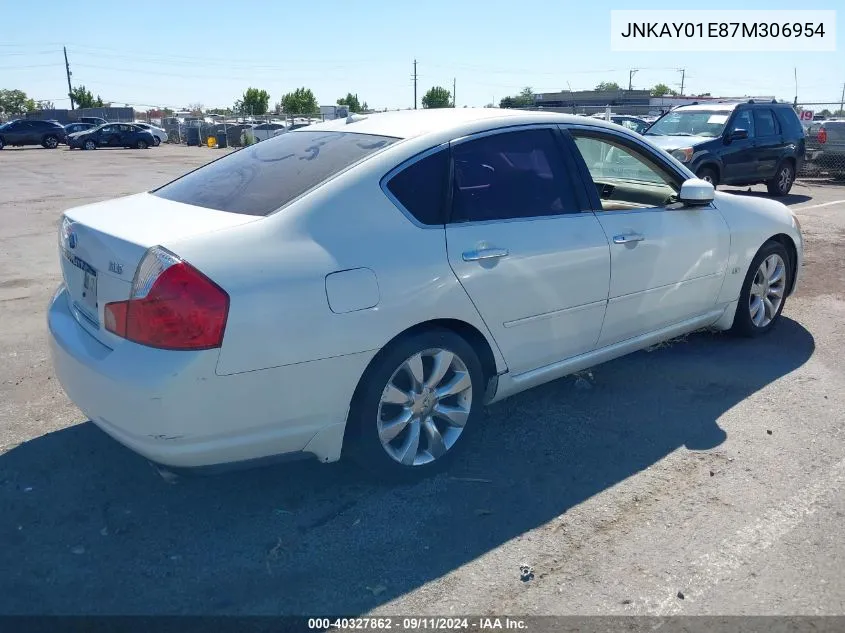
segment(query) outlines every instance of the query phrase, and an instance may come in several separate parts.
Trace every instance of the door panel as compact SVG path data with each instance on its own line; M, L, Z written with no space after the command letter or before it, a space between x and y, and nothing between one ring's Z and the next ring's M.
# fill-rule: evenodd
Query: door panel
M622 135L609 131L573 129L574 147L581 161L581 172L592 180L592 188L598 195L593 202L597 217L610 244L610 262L611 276L607 310L597 347L604 347L702 314L714 307L726 269L730 246L729 228L719 213L713 206L690 208L673 203L683 179L665 164L662 158L650 148ZM619 164L626 166L623 172L619 172Z
M758 161L757 178L761 180L768 180L774 176L778 160L781 154L782 144L782 137L774 113L768 108L755 108L754 117L757 136L757 151Z
M511 372L517 374L592 350L598 338L605 310L610 272L607 241L595 215L583 214L519 221L447 226L447 249L450 264L496 340ZM493 248L504 249L508 255L497 258L465 261L465 253Z
M606 305L610 273L608 243L595 214L582 212L579 194L571 177L576 170L571 156L561 153L558 130L547 127L532 127L519 130L480 135L456 142L452 147L454 171L450 220L446 228L448 258L452 268L493 335L512 373L517 374L592 350L598 338Z
M722 150L723 172L721 181L724 183L749 181L754 179L758 170L757 162L755 131L753 117L751 111L747 109L738 111L731 125L726 132L726 139L734 130L745 129L748 133L748 138L728 141Z
M611 242L611 281L607 313L598 346L609 345L704 313L715 306L726 268L730 245L728 228L722 217L714 207L629 211L607 211L598 214L598 218ZM616 243L614 239L620 236L642 237L639 241Z

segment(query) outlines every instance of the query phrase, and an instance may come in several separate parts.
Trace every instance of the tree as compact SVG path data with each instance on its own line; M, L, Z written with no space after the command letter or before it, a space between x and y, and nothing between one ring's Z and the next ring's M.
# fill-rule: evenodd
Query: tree
M615 82L608 82L602 81L595 87L595 91L620 91L620 86Z
M506 97L500 100L499 108L524 108L534 106L535 102L535 96L531 87L525 87L518 95Z
M22 114L36 109L35 101L27 97L26 93L20 90L12 89L0 89L0 112L7 114Z
M197 116L201 116L203 113L203 104L198 102L188 104L188 110L191 111L192 115Z
M361 107L361 110L365 112L370 110L366 101L364 101Z
M436 108L443 108L452 107L451 94L447 89L439 86L435 86L428 90L422 98L422 102L423 108L431 109Z
M651 88L651 95L655 97L673 96L677 96L677 92L670 88L666 84L660 83Z
M826 108L824 109L818 113L820 116L829 117L832 115L831 111Z
M319 111L317 100L313 92L309 88L301 87L282 96L281 101L282 110L288 114L313 114Z
M357 94L348 93L346 96L341 98L337 100L337 105L345 105L349 107L350 112L357 113L362 112L362 107L358 99Z
M72 89L71 93L69 95L76 107L81 108L103 107L104 105L103 101L99 95L95 99L93 95L83 84Z
M492 103L488 103L483 107L486 108L494 108L494 104L491 102Z
M53 102L48 100L40 100L36 102L36 110L52 110L56 108Z
M267 91L249 87L244 93L241 99L236 101L233 109L237 112L255 115L261 115L266 114L269 106L270 96Z

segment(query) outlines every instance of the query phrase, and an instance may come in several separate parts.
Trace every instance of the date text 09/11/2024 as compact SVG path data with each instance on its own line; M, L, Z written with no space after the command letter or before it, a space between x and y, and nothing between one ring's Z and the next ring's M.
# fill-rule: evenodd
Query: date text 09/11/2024
M619 34L624 38L735 38L802 37L808 38L825 36L824 23L800 22L789 23L765 22L758 23L732 22L684 22L680 23L672 22L628 22Z
M356 618L308 618L308 629L320 631L345 630L372 631L392 631L432 630L451 631L480 630L527 630L527 623L522 619L506 617L480 617L476 618L458 617L406 617L402 618L386 617L360 617Z

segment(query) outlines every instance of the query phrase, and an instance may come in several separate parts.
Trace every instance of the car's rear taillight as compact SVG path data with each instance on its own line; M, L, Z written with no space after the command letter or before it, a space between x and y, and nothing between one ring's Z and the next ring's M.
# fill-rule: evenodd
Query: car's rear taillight
M154 247L148 250L138 267L129 300L109 303L104 308L104 322L107 330L130 341L151 347L175 350L194 350L215 348L221 346L229 308L229 296L224 290L195 268L172 253L160 247Z
M826 128L821 128L818 132L817 137L817 141L821 144L823 144L827 142L827 133L825 129Z

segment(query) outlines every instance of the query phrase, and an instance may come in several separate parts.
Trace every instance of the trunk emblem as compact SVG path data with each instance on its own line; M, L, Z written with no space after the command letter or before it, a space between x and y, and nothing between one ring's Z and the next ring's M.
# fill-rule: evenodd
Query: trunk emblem
M119 263L113 261L109 261L109 271L116 274L121 275L123 272L123 265Z

